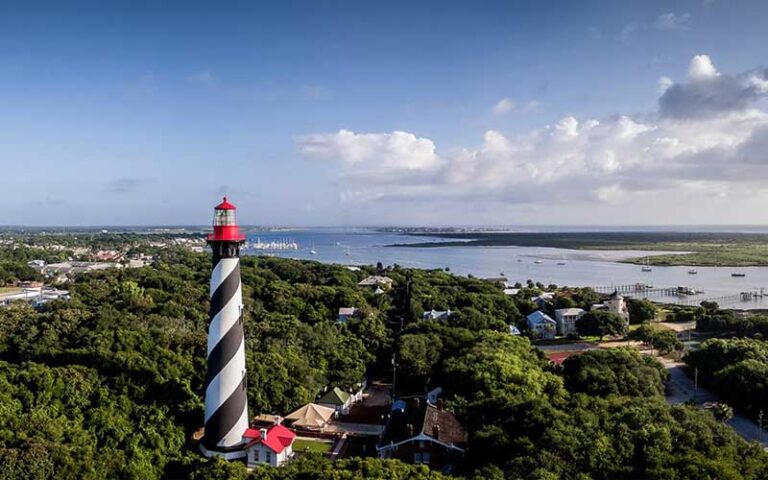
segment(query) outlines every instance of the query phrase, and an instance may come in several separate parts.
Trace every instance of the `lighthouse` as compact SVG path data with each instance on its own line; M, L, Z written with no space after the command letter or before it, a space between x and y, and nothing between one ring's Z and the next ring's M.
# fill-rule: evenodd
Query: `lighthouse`
M248 428L248 414L246 388L246 373L242 299L239 254L246 237L240 233L235 217L236 207L225 199L214 208L213 231L206 239L213 252L213 266L210 285L210 319L207 346L207 371L205 387L205 425L204 434L200 447L206 457L219 456L228 459L245 457L247 453L244 449L243 435Z

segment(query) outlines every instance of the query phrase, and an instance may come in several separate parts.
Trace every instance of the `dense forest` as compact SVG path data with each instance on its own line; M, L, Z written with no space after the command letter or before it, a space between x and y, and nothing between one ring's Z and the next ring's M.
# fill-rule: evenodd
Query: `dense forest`
M768 456L756 445L747 444L707 411L684 405L669 407L663 397L666 372L654 361L627 349L585 353L556 368L524 336L510 336L507 328L535 308L526 296L537 288L530 283L518 298L507 297L496 283L441 272L378 266L352 271L344 267L283 259L247 257L242 260L248 376L248 397L251 413L284 413L315 398L326 385L353 385L364 377L391 378L391 357L397 358L399 391L425 391L429 386L443 385L448 405L470 431L468 454L455 476L474 479L768 479ZM205 459L189 446L192 433L202 425L210 256L176 249L155 252L156 263L145 268L100 271L82 275L69 285L72 300L50 302L42 312L20 302L0 310L0 478L70 479L136 478L362 479L438 479L447 477L423 467L387 460L351 458L334 462L309 454L280 469L261 467L249 474L242 463ZM395 287L382 296L356 286L361 279L378 270L394 280ZM336 322L338 307L358 307L363 315L345 324ZM420 320L423 310L456 310L448 321ZM561 303L589 301L594 292L577 292Z

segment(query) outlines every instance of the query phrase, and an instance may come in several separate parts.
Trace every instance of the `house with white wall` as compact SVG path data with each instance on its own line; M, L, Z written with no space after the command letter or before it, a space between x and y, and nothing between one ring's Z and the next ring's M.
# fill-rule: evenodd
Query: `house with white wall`
M580 308L566 308L564 309L559 309L555 310L555 318L557 325L557 335L577 335L576 324L577 320L587 312Z
M254 467L261 464L275 467L279 467L293 456L293 446L296 436L294 432L282 425L275 425L269 428L253 429L248 428L243 435L243 439L246 444L247 456L247 463L248 467Z

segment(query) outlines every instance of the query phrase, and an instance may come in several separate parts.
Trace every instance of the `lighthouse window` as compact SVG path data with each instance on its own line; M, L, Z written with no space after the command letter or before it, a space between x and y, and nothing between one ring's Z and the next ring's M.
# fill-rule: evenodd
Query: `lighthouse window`
M235 225L235 210L216 210L214 220L214 226L222 226Z

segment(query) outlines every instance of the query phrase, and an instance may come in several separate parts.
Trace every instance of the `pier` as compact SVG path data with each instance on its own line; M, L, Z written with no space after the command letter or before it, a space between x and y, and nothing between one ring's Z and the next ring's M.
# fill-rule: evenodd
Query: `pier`
M744 302L757 301L768 295L768 291L764 288L758 288L743 292L726 295L707 297L703 296L704 292L683 286L671 287L655 287L641 282L633 284L590 287L595 291L604 294L610 294L614 291L627 298L643 298L676 297L676 300L665 302L683 306L697 306L704 301L716 302L720 304L731 304Z
M616 292L623 296L631 298L650 298L668 296L686 296L699 295L703 293L688 287L681 286L669 287L656 287L643 283L637 283L633 284L621 285L601 286L591 287L595 292L606 294L610 294Z

